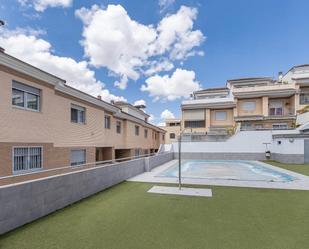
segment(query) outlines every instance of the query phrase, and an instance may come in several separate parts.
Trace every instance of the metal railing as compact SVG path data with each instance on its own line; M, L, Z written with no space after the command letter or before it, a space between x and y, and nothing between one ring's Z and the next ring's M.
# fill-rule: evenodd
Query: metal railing
M55 176L57 173L57 171L63 171L68 170L68 172L75 172L81 170L92 168L108 166L110 166L123 162L127 161L131 161L149 157L170 153L171 152L154 152L156 153L151 153L140 155L127 157L108 160L99 161L88 163L77 165L71 166L71 165L54 168L48 169L43 169L32 171L21 173L16 173L12 175L6 176L2 176L1 175L0 180L5 179L16 178L24 176L41 174L44 173L48 173L55 172Z

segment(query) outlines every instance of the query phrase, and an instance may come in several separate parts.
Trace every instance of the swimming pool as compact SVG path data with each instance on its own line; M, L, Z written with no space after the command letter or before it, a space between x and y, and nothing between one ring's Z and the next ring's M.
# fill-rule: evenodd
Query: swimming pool
M188 160L182 162L182 177L185 178L213 179L245 181L256 181L279 182L290 182L296 180L296 177L290 175L286 173L280 172L266 166L259 162L255 161L229 160ZM171 166L155 176L162 177L178 177L178 162L177 162Z

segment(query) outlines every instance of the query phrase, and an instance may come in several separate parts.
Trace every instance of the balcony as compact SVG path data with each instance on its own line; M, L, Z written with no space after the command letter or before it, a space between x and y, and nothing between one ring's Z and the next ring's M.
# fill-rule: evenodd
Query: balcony
M281 97L286 96L290 96L296 92L296 87L294 83L290 83L292 84L273 84L265 85L257 86L259 85L239 88L234 88L233 90L233 94L235 97L248 96L254 97L271 96Z
M268 118L271 119L294 119L296 116L293 108L288 108L278 107L276 108L269 108L268 111Z

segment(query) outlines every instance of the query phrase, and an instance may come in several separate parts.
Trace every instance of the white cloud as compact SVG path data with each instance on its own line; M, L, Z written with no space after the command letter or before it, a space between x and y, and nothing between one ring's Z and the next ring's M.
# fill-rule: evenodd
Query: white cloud
M157 126L162 127L166 126L166 123L165 122L161 122L157 124Z
M114 85L117 87L120 87L118 88L123 90L127 88L128 82L128 77L125 75L123 75L120 80L121 81L115 81Z
M183 61L189 56L201 54L195 51L194 48L200 45L204 39L202 32L198 30L193 30L193 23L197 15L197 9L184 6L181 7L177 13L165 17L156 25L144 25L132 19L121 5L108 5L107 8L102 8L97 5L93 5L90 9L82 8L75 12L76 16L81 19L84 25L82 45L83 45L86 57L90 58L90 63L97 67L105 67L121 79L114 84L122 89L126 88L129 79L136 80L143 74L148 76L163 71L170 71L174 66L172 61L177 60Z
M174 119L175 117L173 113L167 109L163 111L160 116L162 120L163 118L163 120L170 119Z
M182 69L177 68L170 77L167 75L162 76L156 75L146 79L146 84L141 86L141 90L149 92L150 96L154 97L157 99L161 98L166 99L171 101L183 97L189 97L192 92L200 89L200 85L195 79L195 75L194 71L190 71Z
M176 0L159 0L159 6L164 8L164 7L172 5L175 1Z
M142 105L146 106L146 101L142 99L135 101L133 105L135 106Z
M42 12L49 7L61 7L66 8L71 6L73 2L73 0L18 0L19 3L23 6L32 6L34 7L36 11Z
M23 60L48 72L58 76L66 80L69 85L94 96L101 95L103 99L107 101L114 100L126 100L122 97L119 97L111 94L107 89L103 89L104 85L101 81L97 80L95 76L95 72L89 69L87 61L77 61L69 57L58 56L53 54L51 44L47 41L38 37L36 33L30 30L30 31L20 29L11 31L5 30L1 32L0 41L0 46L6 49L6 52Z
M82 43L85 49L85 53L90 59L90 63L97 67L106 67L110 70L122 76L126 76L132 79L137 80L139 77L139 72L135 69L146 63L148 56L148 46L156 39L156 32L153 27L140 24L129 17L125 9L120 5L108 5L107 9L102 9L95 5L90 10L83 8L76 11L76 15L82 20L85 26L83 33L84 39ZM118 83L118 86L125 86L121 83Z
M158 5L159 3L160 8L160 12L163 12L164 11L172 5L174 4L175 0L159 0Z
M148 118L148 122L154 124L155 118L156 117L152 114L148 114L151 116Z
M200 30L193 30L193 23L197 16L197 12L198 12L196 8L190 8L185 6L181 6L177 13L172 15L167 16L162 19L157 28L158 33L158 37L155 45L155 49L156 53L161 54L169 50L170 59L177 60L182 60L186 58L188 53L195 47L200 45L204 40L205 38Z

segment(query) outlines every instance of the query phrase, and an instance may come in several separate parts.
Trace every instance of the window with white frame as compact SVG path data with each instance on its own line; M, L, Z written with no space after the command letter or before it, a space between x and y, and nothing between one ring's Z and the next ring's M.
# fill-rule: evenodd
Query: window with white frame
M86 150L84 149L77 149L75 150L71 150L71 166L81 165L86 163Z
M135 135L138 136L139 136L139 126L136 125L135 128Z
M119 135L121 132L121 121L117 121L116 124L116 131Z
M12 83L12 105L21 108L29 110L39 111L40 109L40 98L41 90L30 86L14 81Z
M263 124L255 124L255 129L259 130L257 129L263 129L264 125L263 127Z
M284 129L288 129L288 124L286 123L276 123L278 124L273 124L272 127L274 129L279 129L277 130Z
M301 105L308 104L309 104L309 93L303 93L301 94L300 95L300 103Z
M274 116L278 116L283 115L283 102L279 100L277 101L271 101L269 104L269 115Z
M205 120L185 120L184 123L185 128L201 128L205 127Z
M105 115L104 118L104 125L105 129L110 129L111 127L111 117L109 115Z
M247 101L243 102L243 110L246 111L254 111L256 108L256 102L254 101Z
M42 147L14 147L13 150L13 171L16 172L33 170L42 168Z
M225 121L227 118L227 112L225 111L216 111L215 114L215 120L220 121Z
M137 148L139 149L135 149L135 157L137 157L141 155L141 149Z
M72 104L71 107L71 122L81 124L85 124L85 108L83 107Z
M251 123L241 123L241 129L244 130L252 130L253 128Z

